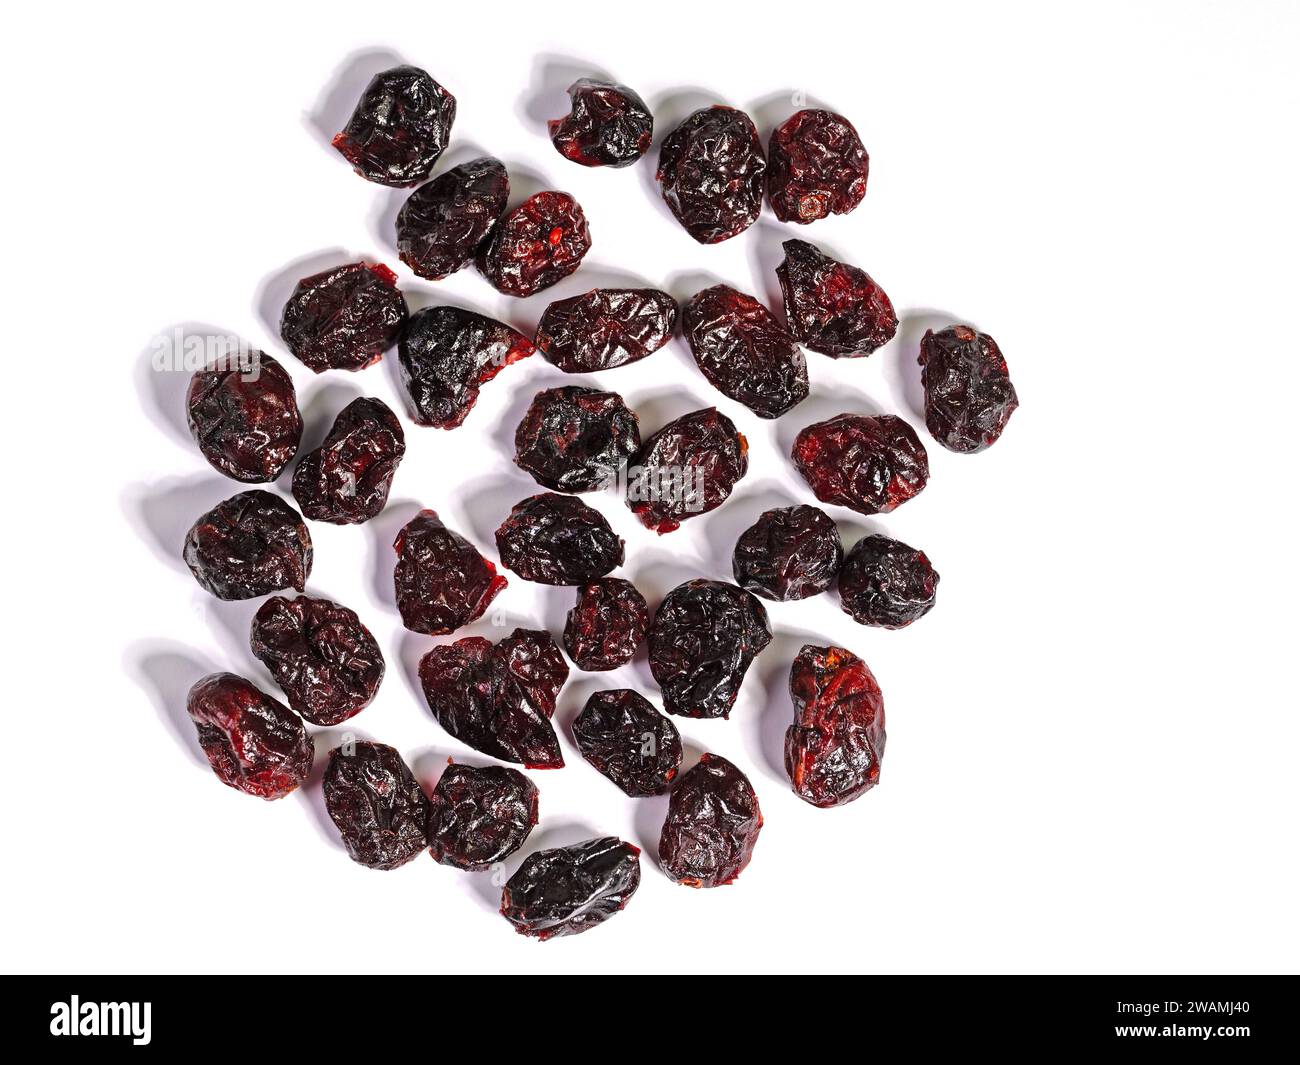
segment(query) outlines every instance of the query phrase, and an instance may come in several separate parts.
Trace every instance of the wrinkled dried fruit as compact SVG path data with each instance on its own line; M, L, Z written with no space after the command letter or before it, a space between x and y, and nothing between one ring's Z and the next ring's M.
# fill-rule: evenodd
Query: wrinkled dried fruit
M502 217L478 252L477 265L484 276L499 292L516 297L530 296L558 282L576 270L591 246L589 227L582 208L572 196L562 192L544 191L534 195Z
M805 358L794 338L759 301L726 285L718 285L695 294L683 310L683 330L700 371L717 389L764 418L776 418L807 398L809 387Z
M648 633L650 671L662 689L665 709L671 714L699 718L728 717L750 664L772 639L766 611L757 597L733 584L697 578L677 586L663 599Z
M432 713L446 731L475 750L504 761L520 763L531 769L561 768L564 762L551 721L558 693L568 676L568 666L548 632L518 628L495 645L484 637L470 637L432 649L419 663L419 678Z
M307 519L338 524L352 524L365 522L380 513L386 505L393 477L405 451L404 434L397 416L379 399L359 398L350 403L340 412L321 446L303 456L295 469L292 481L293 494Z
M625 543L614 532L601 514L575 497L542 492L517 503L495 534L499 554L503 564L527 580L553 585L579 585L595 580L623 563Z
M404 624L410 630L429 635L447 634L478 619L507 582L491 562L482 557L470 542L444 525L433 510L421 510L399 533L393 545L398 556L394 574L396 602Z
M955 452L970 453L983 450L999 438L1012 414L1018 407L1018 398L1005 361L994 338L959 324L939 332L928 331L922 339L920 357L927 429L943 446Z
M328 270L299 281L282 313L281 336L289 350L316 374L329 369L356 371L376 363L395 342L408 316L405 299L396 286L397 276L384 265L356 262Z
M477 249L506 210L509 193L509 178L504 165L493 157L482 157L452 168L413 192L399 212L396 221L397 247L401 259L421 278L440 280L470 264Z
M685 414L654 433L629 462L626 501L643 525L661 534L676 530L685 519L711 511L724 503L748 469L747 442L731 420L712 407Z
M517 770L500 766L478 767L452 763L443 773L430 799L428 834L431 854L438 862L468 871L485 871L510 856L524 843L538 821L538 790L530 780Z
M894 415L867 416L846 414L807 427L797 435L792 451L794 463L822 502L845 506L864 514L888 513L924 489L929 473L927 453L913 428Z
M704 754L698 764L682 776L671 797L659 844L660 862L667 876L686 886L705 889L733 883L750 861L763 821L757 797L747 777L728 760L714 754Z
M766 599L780 601L804 599L827 590L834 582L843 557L843 548L838 530L832 519L816 507L801 505L767 510L739 539L733 555L733 571L737 585Z
M254 598L287 588L303 591L312 566L312 543L307 527L296 511L278 496L264 490L252 490L234 495L200 517L187 533L182 556L200 586L222 600L240 600Z
M638 693L629 688L593 692L573 724L574 737L583 756L590 764L630 796L637 797L663 794L677 775L683 753L680 736L674 724Z
M939 577L925 554L901 542L882 535L872 535L859 540L849 552L839 573L838 582L842 608L860 624L896 629L907 626L930 611L934 604Z
M836 358L868 355L892 339L897 331L898 320L888 296L864 271L826 256L815 245L799 240L789 240L782 243L787 256L776 270L783 293L785 313L791 333L803 344L813 350Z
M537 328L536 341L545 358L567 373L596 372L634 363L663 347L672 337L677 322L677 304L670 295L660 290L603 288L551 303L544 312Z
M412 860L427 847L428 800L421 786L396 749L383 743L352 741L330 751L322 785L328 813L339 830L345 847L352 860L373 869L392 870Z
M229 673L216 673L203 678L192 687L187 698L187 711L197 730L199 742L215 774L224 783L247 794L271 800L285 796L302 784L309 774L314 756L314 744L298 716L244 679Z
M599 925L624 908L640 884L639 848L614 837L604 837L561 848L540 851L528 856L503 889L501 912L519 933L542 940L578 934Z
M515 434L515 462L543 486L562 492L585 492L605 489L615 483L619 472L641 443L637 417L618 394L575 385L539 391Z
M354 611L326 599L300 596L293 600L278 595L267 600L256 613L251 626L250 643L253 654L265 665L287 697L291 708L311 723L322 726L334 726L358 714L374 699L385 671L384 657L371 633Z
M555 149L567 159L588 167L606 166L618 168L629 166L647 152L653 140L653 120L650 110L640 96L626 86L583 77L568 88L572 109L567 117L548 121L548 130Z
M344 130L334 137L332 144L353 166L357 173L371 181L393 187L409 187L426 179L447 145L456 110L456 98L435 81L428 73L414 66L402 65L377 74L368 84Z
M731 107L717 105L695 111L665 138L661 147L657 176L665 200L676 218L696 241L707 244L719 243L744 231L758 218L762 202L766 164L757 130L748 115Z
M880 689L868 666L857 656L842 648L805 645L796 657L791 670L790 687L795 713L785 738L785 765L796 795L815 806L828 808L855 800L877 783L886 742L884 706Z
M825 110L807 109L796 113L773 132L769 146L767 179L769 197L774 212L781 221L805 224L832 214L848 213L858 206L865 194L869 169L868 155L853 125L842 116Z
M257 483L275 481L298 450L303 426L293 383L284 369L272 358L258 351L230 355L193 375L187 397L187 414L190 431L205 459L220 472L242 482Z
M626 664L632 660L639 645L645 638L649 623L648 606L644 597L630 582L620 578L607 577L579 587L576 605L568 612L563 637L566 650L579 668L586 671L607 671Z

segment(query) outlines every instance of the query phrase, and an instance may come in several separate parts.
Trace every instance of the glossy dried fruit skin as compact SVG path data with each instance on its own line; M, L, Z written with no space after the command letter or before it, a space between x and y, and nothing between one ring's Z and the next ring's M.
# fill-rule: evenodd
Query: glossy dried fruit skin
M675 587L663 600L647 634L651 672L662 689L665 709L671 714L697 718L727 718L753 659L772 641L765 608L754 595L732 584L698 578Z
M448 170L412 193L399 211L396 221L397 247L400 259L422 278L439 280L471 264L477 249L506 210L509 194L509 179L504 164L492 157L481 157Z
M678 317L677 303L668 293L655 289L600 288L550 304L543 314L536 332L537 347L550 362L568 373L588 373L611 369L637 362L661 348L672 338Z
M1019 403L1006 363L994 338L968 326L958 325L938 332L928 331L922 339L919 361L922 369L927 429L945 448L960 453L980 452L998 440Z
M324 598L275 596L267 600L254 615L250 636L251 652L267 667L286 696L291 708L309 722L322 726L334 726L358 714L374 699L385 671L385 662L376 640L354 611Z
M849 552L839 573L838 582L842 609L860 624L895 629L903 628L928 613L934 606L939 576L924 553L894 539L881 535L872 535L859 540Z
M292 481L293 494L307 519L337 524L355 524L365 522L379 514L387 503L393 477L405 451L404 433L395 414L381 400L361 397L351 402L340 412L321 446L303 456L296 467Z
M475 750L503 761L519 763L530 769L561 768L564 762L551 721L559 692L568 676L568 668L557 646L546 631L518 628L495 645L483 637L468 637L451 644L434 647L419 663L419 678L432 713L446 731Z
M683 312L683 330L699 369L714 387L763 418L776 418L804 400L810 391L805 357L794 338L758 300L723 284L699 292L687 303Z
M281 336L289 350L310 369L319 374L330 369L357 371L376 363L395 342L409 315L405 299L396 285L397 276L384 265L356 262L327 270L299 281L282 312Z
M643 525L661 534L676 530L683 521L715 509L724 502L748 469L748 443L731 420L713 407L685 414L654 433L629 462L626 502Z
M791 454L797 467L821 502L841 505L864 514L888 513L923 490L929 477L928 456L915 431L904 420L892 415L866 416L847 413L806 427L796 438Z
M832 214L845 214L856 208L865 195L869 170L869 157L853 125L841 115L820 109L806 109L796 113L773 132L769 145L767 178L769 198L774 212L780 221L806 224Z
M409 187L426 179L447 145L456 113L456 98L423 70L409 65L402 65L377 74L367 86L345 128L333 138L332 144L353 166L357 173L368 180L392 187Z
M477 268L498 291L516 297L528 297L554 284L575 272L592 245L590 231L583 209L569 193L544 191L534 195L502 217L477 253Z
M235 354L193 374L187 396L187 418L191 434L207 462L220 472L244 483L261 483L275 480L298 451L303 425L292 380L278 362L261 352L252 351L243 355Z
M889 297L865 272L854 266L831 258L807 241L789 240L783 243L786 257L776 270L783 294L785 314L791 332L800 343L814 351L837 358L867 356L896 336L898 320Z
M573 725L574 738L585 760L628 795L638 797L663 794L677 775L683 753L680 735L672 722L638 693L630 689L614 689L592 693Z
M653 120L650 110L640 96L625 85L583 77L568 88L572 112L563 118L548 121L548 131L553 145L562 156L583 166L621 168L633 164L649 150L653 137Z
M710 888L732 884L749 863L763 820L757 797L747 777L728 760L714 754L704 754L698 764L682 776L671 797L659 844L659 855L662 868L668 876L682 885L699 888Z
M225 500L200 517L188 531L183 549L183 558L199 585L221 600L241 600L254 598L288 588L303 591L312 566L313 554L310 534L298 513L281 498L261 489L240 493Z
M733 574L739 586L763 598L775 601L789 601L807 598L827 590L835 581L843 556L842 542L835 522L819 508L805 505L767 510L739 538L733 556Z
M640 884L639 848L614 837L605 837L561 848L540 851L528 856L503 889L501 912L519 933L542 940L578 934L595 927L623 909Z
M538 790L530 780L517 770L500 766L478 767L452 763L443 773L430 799L428 834L431 855L440 863L468 871L483 871L506 859L525 842L538 820Z
M466 539L445 526L434 511L426 509L419 512L399 533L394 544L398 559L394 572L395 598L404 625L412 631L429 635L447 634L478 619L496 596L507 584L507 579Z
M616 483L618 472L641 445L638 418L617 393L578 386L568 386L539 391L518 427L515 436L515 463L541 485L559 492L579 493L606 489Z
M399 373L409 399L413 419L421 425L450 429L460 425L476 403L481 386L494 378L505 367L533 354L536 349L527 337L497 320L455 307L439 306L424 309L411 317L399 341Z
M241 677L228 673L215 673L200 680L191 688L187 700L187 712L195 725L201 747L218 779L235 789L268 800L279 799L298 788L308 777L314 756L313 742L297 715Z
M563 638L565 647L574 663L583 671L608 671L626 664L632 660L639 645L645 638L649 623L649 610L644 596L629 582L620 578L606 577L579 587L576 604L567 615Z
M525 579L549 585L582 585L603 576L624 561L624 544L600 513L573 496L542 492L517 503L495 534L499 554L504 565Z
M877 784L886 743L884 705L880 689L868 666L857 656L842 648L805 645L796 657L791 670L790 688L795 714L785 738L785 764L795 794L816 807L829 808L855 800Z
M706 245L721 242L746 230L758 217L761 209L767 165L757 131L750 117L737 109L720 105L697 110L666 136L661 147L657 176L664 198L673 214L695 240Z
M428 799L418 781L395 748L381 743L355 741L331 750L323 781L324 798L329 815L338 828L348 854L354 861L373 869L392 870L416 858L427 846Z

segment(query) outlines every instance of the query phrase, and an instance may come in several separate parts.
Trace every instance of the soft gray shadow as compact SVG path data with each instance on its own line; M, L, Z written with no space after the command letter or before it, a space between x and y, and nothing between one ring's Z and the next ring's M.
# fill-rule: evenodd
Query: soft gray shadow
M188 691L200 678L218 671L210 660L197 656L189 647L166 640L136 641L128 647L124 656L124 670L149 698L161 722L195 765L210 771L210 766L198 742L196 730L186 710Z
M666 818L672 790L660 796L639 797L635 799L634 830L637 838L634 842L641 848L644 858L649 865L661 872L658 856L658 848L664 822ZM705 752L693 743L683 740L683 756L677 780L697 764Z
M348 741L357 742L373 742L373 736L348 722L341 725L312 731L314 750L313 765L307 779L296 791L296 797L306 808L319 835L328 846L346 854L338 829L329 814L325 801L323 787L323 777L328 764L330 751Z
M852 519L836 521L843 546L846 553L860 540L868 536L879 535L888 535L887 530L876 521L869 521L855 515Z
M743 533L756 523L762 514L771 509L795 506L799 501L792 497L789 490L776 481L767 480L751 484L742 481L728 503L719 509L710 526L710 543L718 552L720 570L729 574L735 545Z
M157 333L141 353L135 370L137 390L142 409L151 422L191 454L195 454L195 446L189 430L186 407L186 396L193 373L201 367L197 362L193 364L184 352L186 338L238 338L232 332L204 322L190 321L171 325ZM199 361L206 362L206 356Z
M749 241L752 276L753 294L782 322L786 321L783 296L776 269L784 260L783 240L791 239L792 235L789 229L763 216L749 230L755 235Z
M635 569L628 568L631 575L625 574L645 597L653 615L664 597L679 585L698 578L729 579L730 565L720 571L711 566L708 561L697 556L685 554L685 549L674 545L658 545L638 552ZM675 533L667 533L664 537L671 538Z
M798 111L807 109L836 110L817 98L809 95L802 89L791 89L781 92L775 92L750 101L745 108L758 130L766 152L773 130Z
M397 611L394 587L394 572L397 556L393 545L401 529L419 513L424 504L407 498L390 501L381 513L364 524L370 553L371 587L375 600L388 608L395 615Z
M304 425L298 456L302 456L320 447L338 415L347 405L364 394L360 386L351 379L341 379L333 377L321 377L311 383L309 393L305 401L300 397L299 403ZM298 463L294 462L288 465L283 475L286 484L291 482L292 469Z
M908 411L915 419L924 420L924 391L921 384L921 369L918 363L921 340L927 330L939 331L955 324L974 324L945 311L929 308L907 310L900 315L896 337L873 357L885 359L884 373L895 402L899 408Z
M570 112L570 106L567 91L570 85L583 77L607 81L617 81L600 66L574 57L552 53L542 53L534 58L528 87L518 98L515 109L517 116L530 132L549 137L547 126L548 120L562 118Z
M365 48L350 53L334 72L312 108L302 116L303 124L323 150L335 157L341 165L347 165L345 160L330 146L333 139L345 126L370 80L378 73L406 63L405 59L389 48Z
M470 491L466 492L459 502L458 515L466 524L465 532L479 545L495 545L495 531L509 515L513 507L522 500L543 490L529 476L511 464L502 464L502 473L478 480ZM522 579L507 572L507 577L513 581Z
M392 188L376 185L378 193L368 214L368 229L377 246L384 249L384 253L393 260L388 264L395 272L404 266L398 258L396 221L401 208L416 190L412 188ZM492 154L486 151L476 141L456 138L438 159L433 178L463 163Z
M673 226L680 230L681 226L665 202L656 176L663 139L680 125L682 121L696 110L727 102L723 97L713 91L695 86L687 86L669 92L654 95L646 100L654 117L654 141L644 160L637 166L646 194L655 205L657 211Z
M751 666L755 676L749 683L758 682L764 694L760 713L743 715L742 720L746 749L755 763L761 765L771 778L788 786L789 780L784 764L784 738L793 718L793 706L789 693L789 677L794 658L805 644L825 644L824 637L796 630L776 630L772 640Z
M683 415L714 405L712 398L706 396L707 383L698 377L698 370L692 365L694 376L699 379L700 387L695 387L695 383L645 389L633 389L623 393L625 400L637 413L642 439L646 440L655 432ZM660 353L656 353L649 358L660 359Z
M814 381L809 397L801 402L792 414L797 416L778 419L776 423L776 443L783 455L789 455L795 439L804 428L833 418L843 413L874 416L884 413L883 408L864 393L852 389L840 384L835 385L833 390L818 386Z
M365 257L338 247L320 250L296 259L261 279L257 287L254 299L254 308L260 321L269 335L278 339L280 335L280 323L283 310L299 281L326 270L349 263L359 262Z
M182 559L182 550L186 534L199 516L223 500L245 490L268 487L264 485L245 485L223 477L214 471L184 477L129 484L121 494L121 505L128 523L154 552L157 558L173 568L188 572Z

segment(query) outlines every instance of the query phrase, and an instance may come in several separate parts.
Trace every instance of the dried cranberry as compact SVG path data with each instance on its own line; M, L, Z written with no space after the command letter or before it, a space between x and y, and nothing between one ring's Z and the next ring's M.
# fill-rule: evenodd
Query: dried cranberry
M857 656L842 648L805 645L796 657L791 670L790 689L794 707L794 722L785 733L785 765L796 795L813 805L824 808L840 805L858 798L877 783L886 740L884 707L880 689L868 666Z
M281 798L298 788L309 775L314 755L313 742L297 715L244 679L229 673L216 673L199 680L188 693L187 711L196 726L199 742L215 774L224 783L247 794L270 800Z
M648 606L644 597L631 583L621 578L606 577L579 587L576 605L568 613L563 636L565 647L578 668L587 671L605 671L614 669L631 661L639 645L645 638L649 623Z
M334 268L300 280L283 310L280 335L291 352L317 374L329 369L356 371L376 363L395 342L408 316L405 299L396 286L396 275L384 265L359 262Z
M482 157L452 168L412 193L400 210L396 220L397 248L401 259L421 278L440 280L470 264L476 251L506 209L509 193L509 178L504 165L493 157Z
M660 290L602 288L551 303L542 315L536 334L537 346L549 361L567 373L587 373L610 369L636 362L663 347L672 337L677 322L677 304L670 295Z
M312 566L312 542L306 526L296 511L279 497L263 490L253 490L234 495L200 517L187 533L182 556L200 586L222 600L240 600L254 598L287 588L303 591Z
M898 320L888 296L864 271L826 256L815 245L799 240L787 240L783 244L786 255L777 272L783 294L785 312L791 333L803 344L813 350L834 357L868 355L892 339L896 332Z
M683 329L701 373L719 390L764 418L776 418L807 398L809 387L805 358L794 338L759 301L724 284L698 292L683 308Z
M441 306L426 308L412 316L399 341L399 371L410 400L413 419L421 425L450 429L460 425L478 400L480 387L495 377L503 368L533 354L536 349L527 337L499 321L455 307Z
M394 574L396 602L404 624L410 630L429 635L445 635L479 618L508 581L465 538L447 528L432 510L424 509L399 532L394 545L398 558Z
M763 821L757 797L747 777L733 764L720 756L705 753L697 765L683 775L672 793L659 844L660 862L667 875L680 884L698 888L710 888L731 884L749 864Z
M567 159L588 167L606 166L619 168L631 165L647 152L653 140L653 120L650 110L640 96L628 87L584 77L568 88L572 112L565 118L548 121L548 130L555 149Z
M915 431L905 421L893 415L867 416L846 414L807 427L798 434L791 452L796 465L820 501L845 506L864 514L888 513L924 489L929 475L928 456Z
M640 694L629 688L593 692L573 724L574 737L583 756L590 764L630 796L637 797L663 794L677 775L683 753L680 735L670 719L660 713Z
M397 418L388 406L378 399L358 398L347 405L339 414L321 446L303 456L296 467L292 481L293 494L306 518L337 524L353 524L365 522L380 513L386 505L393 477L405 451L404 433Z
M495 534L499 554L503 564L527 580L553 585L576 585L588 583L623 563L625 543L614 532L601 514L575 497L542 492L517 503Z
M476 264L487 280L502 293L518 297L529 297L574 273L592 245L589 227L582 208L572 196L562 192L544 191L534 195L502 217L478 252Z
M393 187L409 187L426 179L447 145L456 110L456 98L423 70L409 65L402 65L375 75L362 95L347 125L333 140L333 145L353 166L357 173L371 181Z
M313 725L334 726L356 715L374 699L385 671L384 658L372 634L353 611L327 599L302 596L292 599L276 596L263 603L253 618L250 637L252 653L266 666L288 698L289 706Z
M564 762L551 721L558 693L568 676L568 667L550 635L544 631L518 628L495 645L484 637L468 637L451 644L437 646L420 660L419 678L432 713L445 730L465 744L492 757L538 769L561 768Z
M273 358L259 352L250 352L245 355L233 355L193 375L187 397L187 412L190 431L206 460L221 473L248 484L275 481L298 450L303 426L291 378Z
M780 601L804 599L827 590L834 582L843 557L843 550L838 530L832 519L816 507L801 505L767 510L739 539L733 555L733 570L737 585L766 599Z
M643 525L661 534L676 530L684 520L712 510L724 503L748 469L747 442L731 420L712 407L683 415L651 435L629 462L626 501Z
M994 338L959 324L939 332L928 331L922 339L920 357L927 429L943 446L955 452L970 453L983 450L999 438L1018 405L1018 398L1005 361Z
M452 763L443 773L431 797L428 830L431 855L439 862L468 871L485 871L510 856L525 842L538 820L538 789L526 776L517 770L500 766L478 767Z
M600 924L624 908L640 884L639 848L613 836L539 852L529 855L507 883L502 894L501 912L521 934L543 940L582 933Z
M748 115L734 108L718 105L697 110L666 136L661 147L657 176L665 200L678 221L697 242L708 244L719 243L747 229L760 216L766 163L757 130Z
M417 857L427 845L428 799L418 781L395 748L381 743L352 741L330 751L323 782L326 809L339 831L348 854L355 861L370 868L386 870L395 869Z
M663 600L648 631L649 661L652 674L662 689L665 709L671 714L699 718L728 717L744 678L754 658L767 646L772 637L765 608L754 595L732 584L697 578L675 587Z
M853 125L842 116L825 110L800 110L774 131L770 141L768 159L768 193L773 210L780 221L806 224L831 214L845 214L856 208L865 195L869 168L868 155Z
M543 486L557 491L578 493L605 489L615 483L619 472L641 443L637 416L618 394L579 386L566 386L538 392L515 434L515 462Z
M930 611L934 604L939 577L925 554L901 542L882 535L872 535L859 540L849 552L839 573L838 582L842 608L860 624L896 629L907 626Z

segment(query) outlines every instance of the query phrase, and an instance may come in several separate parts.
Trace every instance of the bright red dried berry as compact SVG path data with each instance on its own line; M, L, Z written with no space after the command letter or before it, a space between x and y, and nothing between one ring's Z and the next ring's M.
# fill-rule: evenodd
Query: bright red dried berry
M632 798L664 794L677 774L683 754L680 736L674 724L638 693L628 688L593 692L573 724L574 738L585 760Z
M303 456L295 469L292 481L293 494L307 519L337 524L361 524L381 513L387 502L393 477L405 451L404 433L396 416L381 400L363 397L352 401L340 412L321 446Z
M563 118L548 121L548 129L553 145L562 156L581 165L591 167L606 166L619 168L631 165L647 152L653 140L653 120L650 110L640 96L628 87L585 77L568 88L572 112Z
M842 609L860 624L895 629L903 628L928 613L934 605L939 577L925 554L901 542L882 535L872 535L859 540L849 552L839 573L838 582Z
M895 415L868 416L847 414L808 426L797 435L792 451L792 459L820 501L852 508L862 514L888 513L923 490L929 477L928 456L914 429Z
M565 192L545 191L534 195L502 217L478 252L477 265L484 276L499 292L516 297L529 297L575 272L591 246L591 237L586 217L577 201Z
M676 218L696 241L707 244L719 243L744 231L758 219L762 203L766 162L757 130L748 114L730 107L718 105L695 111L666 136L661 147L657 176L665 200Z
M406 301L396 285L396 275L384 265L358 262L327 270L299 281L282 313L281 336L289 350L310 369L317 373L330 369L358 371L378 361L395 342L408 316Z
M399 532L394 544L398 557L394 575L396 602L404 624L410 630L429 635L448 634L480 617L494 598L507 584L506 578L463 537L447 528L432 510L424 509Z
M677 304L669 294L655 289L625 289L603 288L551 303L543 314L536 332L537 346L551 363L568 373L587 373L610 369L636 362L663 347L672 337L677 321Z
M682 776L671 797L659 844L660 861L666 875L683 885L698 888L710 888L732 884L749 863L763 822L758 799L747 777L735 765L720 756L706 753L695 767Z
M275 481L299 449L303 425L293 384L287 372L270 356L254 351L232 355L193 375L187 397L187 415L190 431L205 459L219 472L247 484Z
M538 820L538 790L530 780L517 770L501 766L478 767L451 763L443 773L430 799L428 834L431 855L440 863L468 871L484 871L505 860L525 842Z
M624 542L612 530L607 521L600 513L573 496L542 492L517 503L495 534L499 554L503 564L527 580L553 585L581 585L603 576L624 561Z
M802 505L768 510L739 538L733 556L733 571L737 585L768 600L785 601L804 599L827 590L835 581L843 556L843 550L838 528L830 517L816 507Z
M826 256L815 245L799 240L788 240L782 245L787 255L776 271L782 288L785 312L791 333L809 349L837 358L868 355L895 337L898 320L888 296L864 271Z
M638 418L618 394L579 386L566 386L538 392L515 433L515 463L541 485L556 491L577 493L604 490L615 484L622 469L641 444Z
M326 807L339 832L349 856L358 863L374 869L392 870L417 857L427 845L428 800L421 786L395 748L381 743L353 741L331 750L322 783Z
M962 453L977 452L989 446L999 438L1018 405L1018 398L1005 361L994 338L959 324L939 332L927 331L922 341L920 356L927 428L937 441L950 450Z
M370 181L393 187L409 187L426 179L447 145L456 113L456 98L423 70L409 65L402 65L377 74L368 84L344 130L334 137L332 144L353 166L357 173Z
M676 530L684 520L711 511L724 503L748 469L747 442L731 420L712 407L685 414L654 433L629 462L626 501L641 523L661 534Z
M844 116L820 109L800 110L774 131L770 141L767 176L769 197L774 213L782 221L806 224L831 214L845 214L856 208L865 195L869 169L868 155L854 127Z
M632 661L638 647L645 638L649 623L648 605L643 595L629 582L620 578L606 577L579 587L576 605L568 612L563 637L565 647L575 664L584 671L609 671Z
M399 212L396 221L397 247L401 259L420 277L438 281L470 264L476 251L506 210L509 194L509 178L504 165L493 157L482 157L450 169L412 193Z
M187 533L182 556L200 586L221 600L241 600L254 598L288 588L303 591L312 566L313 553L310 535L300 515L281 498L261 489L235 494L200 517Z
M529 856L507 883L502 893L501 914L522 934L542 940L583 933L624 909L640 883L639 848L611 836L561 848L539 851Z

